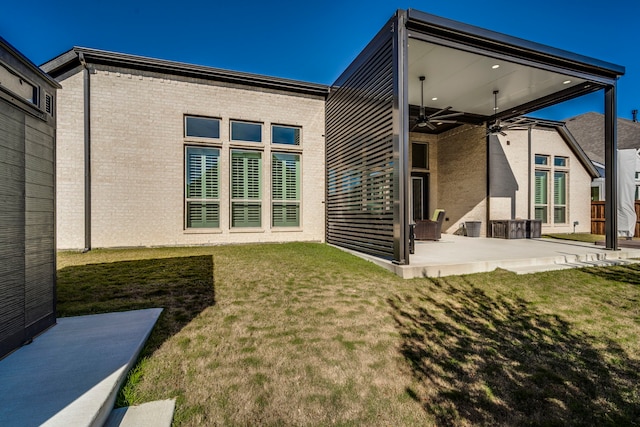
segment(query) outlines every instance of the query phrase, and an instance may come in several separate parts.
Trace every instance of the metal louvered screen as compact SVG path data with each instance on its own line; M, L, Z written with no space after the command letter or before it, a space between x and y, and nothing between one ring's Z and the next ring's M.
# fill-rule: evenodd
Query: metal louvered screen
M367 54L357 60L333 87L327 103L326 119L327 217L326 238L328 243L389 259L394 259L394 194L397 190L394 183L394 56L392 32L388 31L377 38Z

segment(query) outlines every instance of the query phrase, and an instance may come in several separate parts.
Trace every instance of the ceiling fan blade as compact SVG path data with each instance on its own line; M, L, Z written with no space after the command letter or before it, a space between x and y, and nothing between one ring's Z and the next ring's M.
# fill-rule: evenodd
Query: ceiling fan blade
M441 114L451 109L453 107L449 106L447 107L442 109L428 116L427 118L432 118Z
M444 119L461 116L465 114L462 112L457 112L455 113L451 113L443 115L433 116L429 116L430 120L434 121L442 119Z
M431 123L427 121L428 122L425 122L427 127L431 130L436 130L436 126L435 126Z

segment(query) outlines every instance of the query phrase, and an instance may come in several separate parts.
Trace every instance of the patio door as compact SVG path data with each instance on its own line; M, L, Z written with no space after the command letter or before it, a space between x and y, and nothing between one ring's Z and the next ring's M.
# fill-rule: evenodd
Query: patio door
M411 206L412 222L428 218L428 174L424 173L417 174L412 174L411 179Z

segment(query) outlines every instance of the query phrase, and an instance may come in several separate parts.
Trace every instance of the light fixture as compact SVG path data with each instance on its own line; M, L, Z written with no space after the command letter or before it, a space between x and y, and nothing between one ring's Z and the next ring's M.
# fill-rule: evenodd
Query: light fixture
M439 99L437 97L433 97L432 100L432 101L436 101Z
M567 80L563 81L563 84L566 85L571 83L571 80Z
M492 66L492 69L497 69L501 66L498 64L496 64Z

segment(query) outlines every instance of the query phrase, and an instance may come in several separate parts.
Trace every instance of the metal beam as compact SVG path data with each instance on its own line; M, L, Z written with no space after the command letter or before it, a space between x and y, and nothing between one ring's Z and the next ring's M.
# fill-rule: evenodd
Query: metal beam
M617 168L617 123L616 100L616 84L606 86L604 94L605 126L604 125L605 133L604 137L605 149L605 236L606 249L614 250L618 250L617 237L617 177L618 173Z

